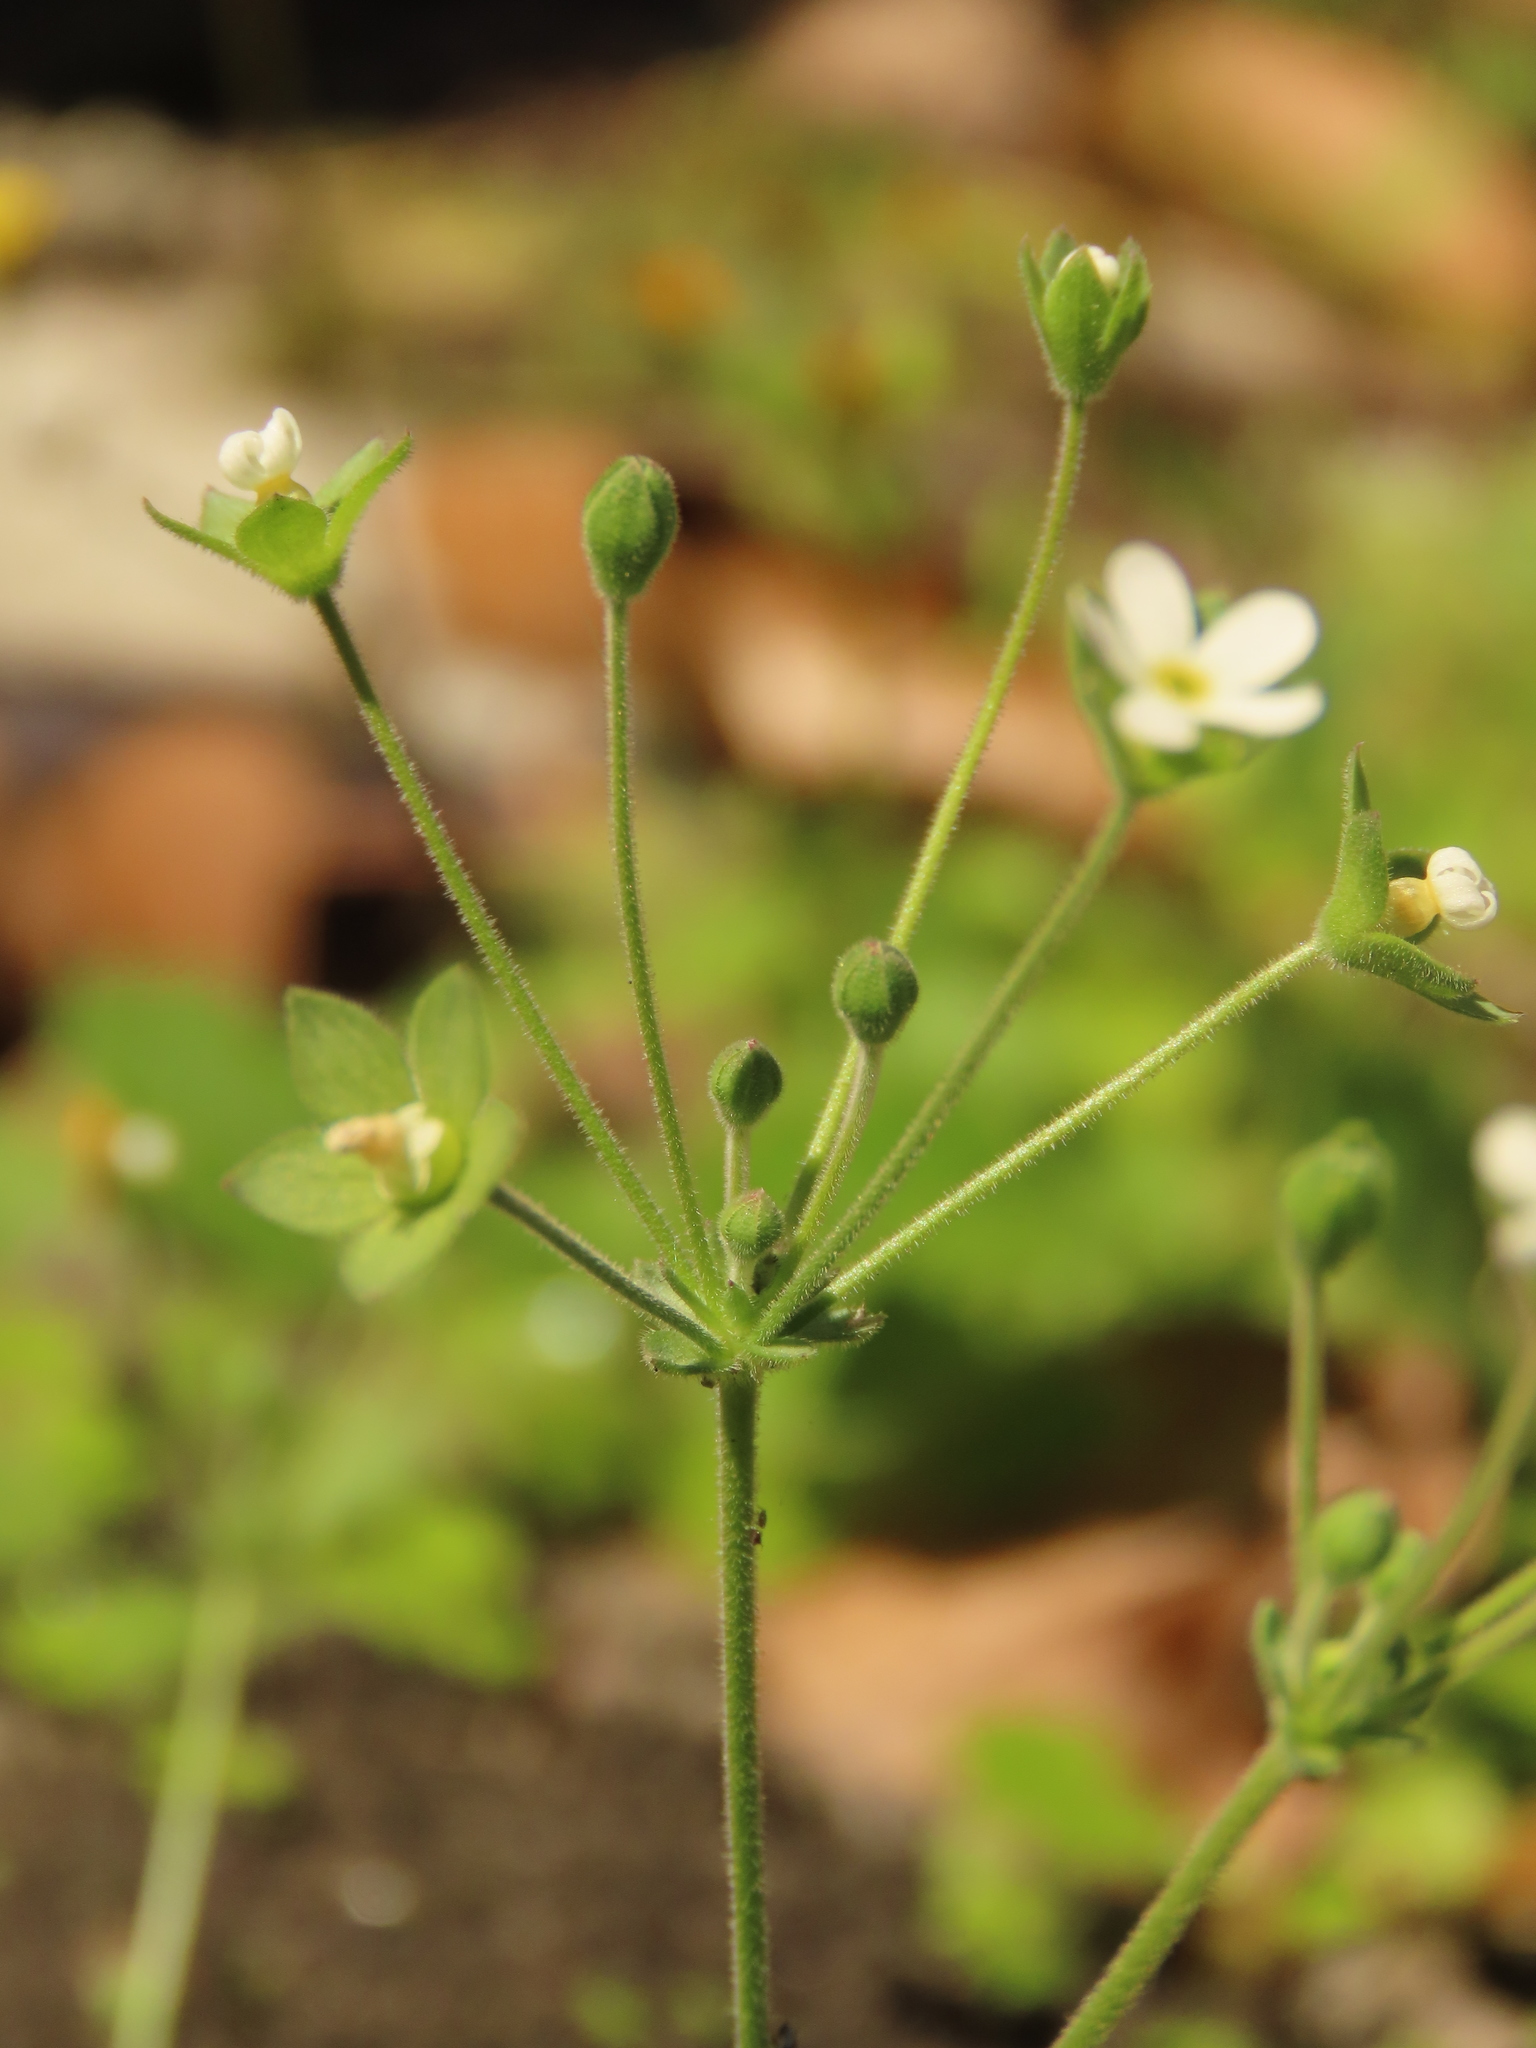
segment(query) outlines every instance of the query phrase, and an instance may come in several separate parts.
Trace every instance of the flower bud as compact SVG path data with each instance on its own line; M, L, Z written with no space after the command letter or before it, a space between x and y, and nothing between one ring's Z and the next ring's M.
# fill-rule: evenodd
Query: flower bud
M1319 1276L1332 1270L1378 1226L1392 1190L1392 1162L1367 1123L1355 1120L1339 1126L1330 1136L1301 1152L1292 1162L1282 1187L1282 1208L1294 1252L1308 1269Z
M759 1189L744 1194L726 1208L720 1217L719 1228L722 1240L729 1251L744 1262L754 1262L774 1247L783 1234L784 1220L778 1205L766 1191Z
M833 975L832 1003L854 1037L866 1046L885 1045L896 1036L918 998L919 984L911 963L903 952L880 939L872 938L857 942L840 957Z
M1389 884L1383 927L1393 934L1413 938L1425 933L1437 919L1452 929L1473 930L1489 923L1498 912L1498 894L1472 855L1458 846L1438 849L1427 857L1399 854L1392 857L1392 866L1398 870Z
M1031 313L1053 383L1061 397L1083 404L1098 396L1108 384L1120 360L1144 327L1150 300L1150 285L1144 256L1133 240L1125 242L1117 256L1093 245L1077 245L1065 230L1056 230L1037 259L1026 241L1021 251L1021 270Z
M754 1038L733 1043L718 1055L709 1072L708 1089L718 1116L725 1125L740 1130L755 1124L777 1100L782 1090L782 1070L772 1053Z
M583 516L583 541L592 581L600 597L610 604L624 605L641 595L668 555L678 532L679 512L671 477L660 466L644 457L626 456L613 463L595 483L586 499Z
M1398 1510L1391 1497L1378 1489L1362 1489L1340 1497L1321 1512L1313 1528L1314 1555L1318 1566L1330 1584L1341 1587L1352 1585L1376 1570L1391 1553L1398 1531Z
M226 437L219 450L219 466L227 480L239 488L257 492L258 498L293 489L292 473L302 451L302 437L293 413L280 406L273 411L264 429L238 431Z
M413 1102L396 1111L352 1116L331 1124L324 1130L324 1150L335 1155L356 1154L373 1167L381 1192L391 1201L407 1204L435 1202L448 1192L457 1177L462 1160L461 1141L442 1119L429 1115L420 1102Z

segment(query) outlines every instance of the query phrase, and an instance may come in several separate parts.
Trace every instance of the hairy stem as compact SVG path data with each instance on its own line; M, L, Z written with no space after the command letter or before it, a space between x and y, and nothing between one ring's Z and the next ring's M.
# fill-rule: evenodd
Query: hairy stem
M1122 842L1134 810L1134 799L1118 797L1087 849L1001 980L977 1026L853 1204L824 1240L807 1255L805 1266L808 1274L823 1275L868 1225L929 1145L1013 1020L1030 986L1096 894Z
M1523 1604L1516 1604L1474 1632L1461 1636L1451 1651L1449 1683L1453 1684L1469 1677L1484 1666L1536 1633L1536 1598L1528 1597Z
M1087 408L1070 400L1063 409L1056 459L1032 559L1021 594L1001 644L981 707L933 813L889 933L890 944L908 949L934 885L948 845L1005 702L1015 672L1035 626L1060 549L1083 458Z
M855 1044L851 1085L844 1101L839 1126L821 1161L817 1175L801 1206L797 1222L797 1237L802 1240L811 1236L836 1190L862 1135L879 1076L881 1061L879 1049Z
M1500 1621L1508 1614L1536 1598L1536 1561L1532 1561L1494 1586L1460 1612L1452 1624L1452 1640L1462 1641Z
M576 1267L593 1277L647 1320L673 1328L707 1350L715 1350L717 1341L707 1328L665 1298L652 1292L527 1194L505 1183L493 1189L488 1199L491 1205L511 1216Z
M1299 1771L1285 1744L1275 1738L1260 1751L1241 1780L1199 1836L1056 2039L1053 2048L1097 2048L1136 2001L1183 1934L1241 1841Z
M494 980L530 1038L574 1118L665 1258L676 1263L680 1251L672 1227L564 1050L445 829L398 730L378 700L370 678L332 594L324 591L313 600L354 690L365 725L391 775L444 886Z
M624 604L605 604L605 660L607 680L610 821L621 918L630 981L656 1115L680 1205L694 1269L701 1279L719 1284L721 1266L713 1235L705 1221L684 1141L661 1030L642 908L633 821L628 612Z
M759 1387L751 1373L732 1369L720 1377L718 1441L721 1566L721 1636L723 1675L723 1758L727 1856L731 1903L732 1982L735 2048L769 2048L768 1993L768 1934L764 1888L763 1809L757 1714L757 1555L760 1536L756 1496L756 1441Z
M1307 1582L1311 1573L1311 1539L1318 1506L1320 1433L1325 1404L1325 1365L1322 1331L1322 1276L1298 1256L1292 1266L1288 1396L1288 1512L1293 1598Z
M115 2007L111 2048L171 2048L196 1935L219 1815L230 1748L237 1730L258 1608L256 1592L245 1582L213 1571L205 1580L197 1596L125 1965Z
M1310 938L1240 983L1167 1040L983 1168L848 1269L834 1282L833 1293L844 1302L857 1296L876 1275L970 1205L988 1195L1048 1151L1074 1137L1103 1112L1120 1103L1207 1038L1278 989L1321 955ZM773 1327L764 1337L775 1333L818 1286L818 1276L808 1271L791 1294L775 1299L772 1309Z

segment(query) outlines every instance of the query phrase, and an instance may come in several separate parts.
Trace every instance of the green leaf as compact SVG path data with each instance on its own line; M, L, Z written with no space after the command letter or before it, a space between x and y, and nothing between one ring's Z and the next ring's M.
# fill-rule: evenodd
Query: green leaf
M305 1127L277 1136L230 1173L226 1185L243 1203L270 1222L307 1235L337 1237L352 1235L394 1209L368 1163L355 1154L332 1154L325 1149L321 1131Z
M422 992L412 1010L408 1032L409 1058L417 1096L431 1114L441 1118L461 1134L468 1130L488 1092L490 1080L490 1044L479 988L470 970L457 964L436 977Z
M720 1358L703 1350L680 1332L665 1328L647 1328L643 1330L641 1338L641 1354L644 1361L653 1371L672 1375L695 1376L719 1369Z
M169 1692L184 1648L189 1602L185 1590L166 1579L146 1574L32 1594L7 1618L0 1639L0 1661L16 1684L52 1703L75 1711L112 1707L142 1707L161 1702Z
M470 1129L464 1167L451 1192L432 1208L410 1212L394 1209L362 1233L344 1252L341 1263L342 1279L357 1299L372 1300L397 1287L432 1264L483 1205L504 1171L519 1133L520 1120L507 1105L493 1098L484 1102Z
M350 488L373 470L385 456L384 443L376 436L363 445L334 472L313 494L315 502L328 512L332 511Z
M407 436L346 485L330 517L326 543L326 554L333 581L339 576L344 556L355 526L380 488L401 468L412 452L411 438Z
M309 599L335 581L336 567L327 545L328 525L324 511L310 500L280 494L272 496L249 513L237 529L235 544L240 558L261 576L296 599Z
M148 499L143 501L145 511L157 525L196 546L218 555L242 567L249 566L232 543L161 513Z
M145 1491L147 1477L142 1444L125 1409L116 1402L101 1345L87 1324L59 1311L16 1308L0 1317L0 1565L33 1567L76 1550Z
M1371 932L1328 948L1336 964L1395 982L1439 1006L1477 1021L1506 1024L1518 1021L1519 1013L1510 1012L1479 993L1475 981L1433 958L1414 943L1391 934Z
M415 1099L415 1085L397 1037L363 1006L324 991L292 986L285 995L285 1016L294 1084L302 1103L323 1121L397 1110Z
M1357 964L1344 958L1350 947L1378 926L1387 908L1389 877L1379 815L1370 806L1360 747L1356 747L1345 762L1343 816L1335 882L1316 925L1316 936L1323 949L1342 964Z
M252 509L252 500L209 488L203 494L200 530L204 536L234 546L236 531Z

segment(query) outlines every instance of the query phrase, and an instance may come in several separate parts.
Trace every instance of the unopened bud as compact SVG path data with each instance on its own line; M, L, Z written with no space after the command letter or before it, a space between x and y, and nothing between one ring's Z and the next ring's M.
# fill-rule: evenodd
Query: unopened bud
M721 1237L728 1250L743 1261L754 1262L771 1249L783 1235L784 1220L778 1205L766 1191L758 1189L744 1194L726 1208L720 1217L719 1228Z
M1383 927L1395 935L1413 938L1425 932L1438 919L1451 929L1474 930L1490 922L1498 912L1498 894L1474 857L1461 847L1443 847L1426 856L1396 854L1391 859L1399 871L1390 882Z
M1396 1504L1387 1493L1374 1489L1363 1489L1340 1497L1321 1512L1314 1526L1314 1555L1318 1566L1330 1583L1341 1587L1351 1585L1375 1571L1389 1555L1397 1536L1399 1523Z
M1367 1124L1357 1120L1340 1125L1331 1135L1298 1155L1290 1166L1282 1188L1282 1206L1293 1250L1309 1270L1320 1275L1331 1271L1378 1226L1392 1191L1392 1161Z
M1021 251L1021 270L1031 313L1054 386L1063 398L1086 404L1106 388L1120 360L1144 327L1150 301L1150 284L1145 259L1137 245L1129 239L1115 256L1094 245L1078 245L1064 229L1054 232L1037 259L1026 241Z
M835 969L832 988L833 1004L854 1037L867 1046L885 1045L897 1035L918 998L919 986L913 965L904 953L882 940L871 938L856 943L841 956Z
M718 1055L709 1072L708 1089L717 1113L725 1125L742 1130L756 1123L777 1100L782 1090L782 1070L772 1053L754 1038L733 1043Z
M592 580L600 597L610 604L626 604L641 595L670 552L679 527L679 510L671 477L659 465L645 457L626 456L613 463L595 483L586 499L583 516L583 541Z

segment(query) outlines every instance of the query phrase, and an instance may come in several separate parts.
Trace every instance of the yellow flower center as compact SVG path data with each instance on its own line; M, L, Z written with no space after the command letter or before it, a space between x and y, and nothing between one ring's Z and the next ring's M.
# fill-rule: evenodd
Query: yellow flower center
M1209 677L1195 663L1176 657L1170 657L1154 664L1151 669L1151 679L1156 686L1180 702L1198 701L1214 694Z

